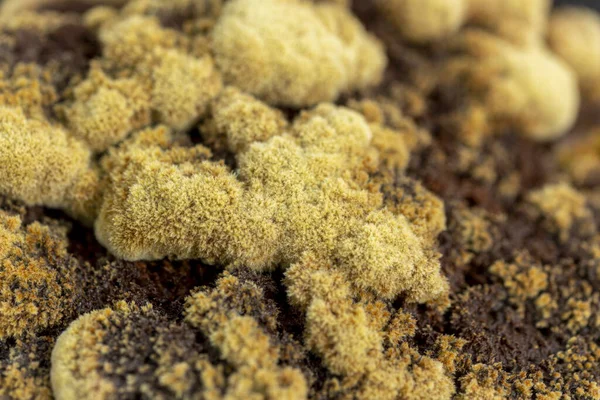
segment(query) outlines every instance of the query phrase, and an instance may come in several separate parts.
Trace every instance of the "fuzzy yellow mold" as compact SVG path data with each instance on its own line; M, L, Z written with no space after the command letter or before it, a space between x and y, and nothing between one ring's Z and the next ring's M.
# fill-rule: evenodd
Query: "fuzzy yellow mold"
M177 32L161 27L155 18L134 15L118 21L112 21L103 25L99 34L104 47L104 54L109 69L116 70L134 80L150 94L150 109L155 116L156 122L164 123L178 130L187 129L196 122L207 110L210 101L221 92L222 84L220 76L214 65L212 58L208 55L198 58L189 53L187 39Z
M111 179L96 226L96 234L101 243L117 255L126 259L157 259L167 256L182 258L200 258L211 263L242 265L259 270L296 262L307 250L327 259L337 259L341 270L357 280L357 286L389 298L407 290L418 302L434 298L445 291L445 282L439 272L439 262L425 251L425 242L413 233L410 223L401 215L395 215L384 209L379 194L362 189L352 176L363 168L363 162L370 153L371 130L361 116L349 110L322 104L314 110L300 115L289 130L262 143L255 143L237 157L239 168L235 176L224 166L207 160L201 147L189 148L171 147L172 138L166 130L147 130L108 156L104 163Z
M569 66L544 47L519 47L499 37L477 30L467 30L455 40L462 54L450 60L448 76L472 76L472 84L471 91L483 101L489 115L511 125L530 138L541 141L550 141L562 136L573 126L579 110L580 96L576 76Z
M44 205L50 207L69 209L73 195L75 195L81 179L89 179L89 171L91 160L91 152L83 143L73 138L62 128L46 122L26 118L20 109L10 108L0 108L0 175L0 193L19 199L30 205ZM95 196L93 191L88 194L90 199ZM85 196L84 193L78 192L79 195ZM80 198L79 202L88 200Z
M236 153L247 150L252 143L265 141L278 134L287 126L287 122L282 112L265 104L233 87L227 87L213 103L211 107L212 111L210 120L203 129L203 135L206 141L218 146L220 141L225 142L220 144L232 152Z
M22 226L21 218L2 211L0 217L0 298L0 342L12 336L22 336L33 335L41 330L57 324L71 313L70 307L75 300L77 262L69 256L66 249L68 245L65 228L57 226L46 226L36 222L26 227Z
M295 107L311 106L323 101L333 101L342 93L376 84L381 80L386 61L382 47L374 38L367 34L358 21L343 7L325 4L314 5L298 1L258 0L234 0L227 4L212 33L214 50L217 64L222 72L226 82L257 96L271 104Z
M94 66L87 79L74 88L74 99L70 105L57 107L63 114L74 136L86 142L91 149L97 151L103 151L126 137L133 129L140 128L150 123L150 96L146 88L134 79L123 79L113 80L106 76L99 66Z
M551 0L546 0L467 0L468 14L469 21L481 25L514 42L514 43L526 46L531 45L538 45L543 42L543 37L546 30L551 7Z
M527 200L537 208L552 224L551 229L559 233L562 240L567 240L570 236L570 230L576 222L581 222L593 225L591 221L593 217L590 209L588 208L585 196L570 185L566 183L561 183L557 184L549 184L528 194ZM580 226L578 230L582 233L585 231L584 226Z
M282 349L254 318L247 314L264 312L259 308L265 304L262 292L251 284L241 282L231 275L225 274L218 280L215 289L198 291L186 298L185 319L190 325L200 329L220 352L223 359L233 366L234 371L228 380L228 385L224 398L250 398L254 396L268 400L286 399L299 400L307 398L308 392L307 381L298 368L278 366ZM265 321L268 328L273 329L277 323L273 315Z
M467 0L376 0L377 4L380 9L394 25L404 38L410 41L419 43L439 40L458 31L465 21L467 12Z
M542 43L550 11L550 0L530 0L526 1L516 0L377 0L377 6L405 40L416 43L423 43L441 41L457 32L466 24L477 25L486 28L518 45L527 46L536 46Z
M579 79L582 92L591 97L598 99L600 95L600 17L598 13L585 8L567 7L559 9L552 14L549 29L549 44L553 51L570 65L577 74Z
M352 290L344 276L326 264L321 263L319 259L309 255L286 271L286 283L290 302L299 306L306 311L305 342L307 347L323 358L323 362L331 372L351 382L353 396L358 399L376 399L390 400L398 398L448 400L454 392L454 386L441 363L428 357L420 357L417 352L406 345L402 346L397 342L388 351L383 351L384 332L379 331L372 322L365 306L352 301Z

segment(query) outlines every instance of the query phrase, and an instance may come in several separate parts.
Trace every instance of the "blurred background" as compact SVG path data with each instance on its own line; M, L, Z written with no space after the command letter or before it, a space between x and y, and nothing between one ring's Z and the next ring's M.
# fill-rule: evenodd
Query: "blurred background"
M598 0L555 0L555 4L558 5L570 4L577 5L582 5L594 8L600 10L600 1ZM523 0L526 1L528 0Z
M564 5L568 4L577 5L581 5L593 8L600 10L600 0L554 0L555 5ZM371 0L353 0L356 1L373 1ZM1 4L5 1L4 0L0 0L0 4ZM528 0L522 0L525 1L530 1ZM169 0L164 0L167 1L171 1ZM72 0L75 1L77 0Z

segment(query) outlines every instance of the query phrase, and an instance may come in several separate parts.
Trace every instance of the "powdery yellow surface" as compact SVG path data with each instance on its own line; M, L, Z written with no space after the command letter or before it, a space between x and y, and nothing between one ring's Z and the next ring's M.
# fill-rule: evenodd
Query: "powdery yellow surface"
M71 131L72 135L87 143L92 150L103 151L122 140L135 128L140 128L150 123L150 105L151 99L146 87L133 79L110 79L97 64L91 71L87 79L73 89L73 101L67 105L61 105L59 109L63 114Z
M282 112L267 105L233 87L228 87L216 98L211 107L211 117L208 122L203 128L202 136L213 147L223 146L230 151L236 153L247 150L253 142L263 142L279 134L287 125L287 121Z
M428 42L441 39L446 36L456 33L466 20L468 0L374 0L378 2L378 6L382 12L386 15L403 37L412 42Z
M152 398L265 399L304 399L317 389L322 397L351 396L358 399L399 399L500 398L533 393L533 384L526 374L508 375L494 365L470 364L463 340L437 332L435 340L416 324L435 312L414 302L448 306L448 285L440 270L437 238L446 228L446 210L451 217L452 244L465 253L461 267L496 248L499 221L480 208L446 204L416 180L410 152L431 145L430 163L457 147L462 172L492 186L503 172L484 151L505 151L507 146L477 151L490 144L490 136L510 127L537 141L553 141L572 126L579 106L578 84L594 81L595 51L585 54L578 45L587 35L595 41L596 15L561 13L554 15L549 38L557 58L543 44L549 1L451 0L381 0L381 7L406 41L424 43L452 37L432 67L415 87L395 82L380 102L362 99L382 80L386 62L383 46L362 27L344 0L174 0L130 0L123 9L103 7L78 15L23 13L13 19L2 14L5 29L29 27L45 34L71 23L85 23L99 38L101 54L63 89L52 85L52 68L21 64L12 69L2 67L0 105L0 194L32 205L59 208L94 227L98 240L118 258L129 260L190 259L227 268L214 285L196 288L174 315L167 316L147 305L120 303L79 317L60 337L53 353L52 384L57 399L120 398L132 393ZM65 229L33 223L24 228L20 219L0 213L0 317L0 341L53 327L66 319L77 265L67 254ZM550 295L553 266L539 265L520 253L516 259L491 262L486 273L507 295L506 301L521 314L528 300L545 316L535 327L546 327L559 305ZM565 241L573 230L586 234L593 216L586 195L567 185L548 185L530 193L523 207ZM562 290L568 300L560 320L574 336L597 324L592 286ZM578 382L578 393L598 397L598 384L585 380L586 362L597 362L597 347L580 353L570 341L565 352L548 358L549 364L561 359L576 366L565 378ZM37 384L50 396L43 379L35 380L35 367L11 361L0 368L0 387L25 385L19 393L24 399ZM428 115L446 95L456 93L465 106L442 121ZM416 123L434 123L434 135L449 135L446 124L456 128L445 149ZM550 384L536 383L536 395L554 400L561 375ZM478 203L486 191L462 186L456 196ZM419 48L405 47L402 55L419 68ZM270 281L273 288L236 277L246 272ZM433 93L446 78L452 91ZM157 264L118 262L128 268ZM360 112L326 103L338 101ZM486 29L462 31L464 24ZM138 364L133 363L140 354L150 354ZM280 318L278 307L293 315ZM438 182L436 193L447 190ZM343 98L358 93L356 101Z
M11 70L2 68L0 70L0 105L7 107L21 108L23 112L26 116L41 119L45 118L44 108L49 106L56 101L58 96L49 76L43 69L36 65L30 64L19 64Z
M488 28L500 35L518 44L525 45L537 45L543 40L542 38L546 30L550 11L552 4L551 0L467 0L468 4L469 21L479 24Z
M28 354L23 354L23 352L11 350L0 365L2 372L0 376L0 396L16 400L49 400L53 398L49 382L49 377L46 371L45 358L33 353L40 348L34 345L29 349L33 351Z
M51 377L54 394L58 400L84 398L108 399L141 393L151 398L166 398L189 399L195 398L228 399L300 400L307 397L307 385L303 374L296 368L279 365L280 347L276 342L275 336L269 335L252 314L265 312L261 308L264 303L262 291L253 284L240 282L234 277L225 274L214 289L198 291L187 298L184 324L169 323L160 312L147 305L140 307L132 303L119 302L115 306L86 314L74 321L58 339L53 351ZM207 354L208 346L194 346L194 337L204 335L212 347L211 351L217 351L222 364L212 364ZM115 375L127 373L131 377L125 381L114 380ZM267 328L274 329L275 320L266 319ZM140 359L135 352L143 352L149 357Z
M115 69L137 81L150 94L150 109L156 116L157 122L165 123L176 129L187 129L206 112L209 101L218 94L222 86L221 79L213 64L212 58L207 55L200 58L194 56L187 51L189 44L186 39L178 32L160 27L156 18L135 15L107 23L101 28L99 33L108 67Z
M74 197L78 197L79 208L86 208L85 203L93 202L94 192L82 193L78 190L82 184L81 179L90 179L89 174L91 152L84 144L74 138L63 128L41 120L27 119L20 109L3 107L0 110L0 149L0 177L0 192L23 201L30 205L44 205L57 208L70 208ZM89 215L81 215L82 219L87 219Z
M415 234L405 216L393 214L382 207L380 195L361 188L353 174L358 174L369 150L372 133L364 118L352 111L330 105L322 105L311 111L301 114L287 132L261 143L255 143L237 157L239 168L235 176L225 166L198 157L207 152L200 147L191 148L169 147L173 137L164 129L145 131L109 155L103 165L112 173L96 226L97 239L115 254L126 259L158 259L169 255L179 258L200 258L210 263L229 264L263 270L277 265L297 262L307 252L337 262L336 266L361 288L389 298L408 290L416 300L423 301L437 297L445 291L445 280L440 276L438 259L424 250L428 243Z
M67 253L66 248L68 244L65 229L57 226L49 227L36 222L26 227L22 226L21 218L2 211L0 215L0 305L0 341L14 336L33 335L41 330L55 325L69 315L71 302L75 301L74 289L77 264Z
M568 184L564 183L559 184L549 184L540 189L530 192L528 196L528 201L538 208L542 215L549 219L553 225L554 230L560 233L563 240L567 240L571 229L576 222L591 223L592 214L587 205L586 197Z
M358 399L394 399L398 398L415 399L446 399L451 397L454 392L454 387L449 376L440 362L427 357L420 357L416 351L405 344L397 344L384 352L383 347L385 333L371 319L366 306L352 301L352 292L347 280L329 265L321 263L319 259L309 255L288 269L286 273L289 301L305 310L305 341L307 347L322 357L324 363L331 372L342 377L341 382L342 390L347 384ZM401 322L395 327L401 331L405 330L410 322ZM387 325L390 314L377 324Z
M421 43L440 41L455 33L465 25L469 24L481 26L517 44L527 46L533 45L538 47L543 41L543 36L546 30L551 4L550 0L389 0L376 0L380 10L395 27L402 37L410 42Z
M524 134L534 140L545 141L553 140L564 134L573 126L579 110L580 98L576 76L569 66L543 47L518 47L496 36L477 30L467 30L456 39L457 46L463 54L449 61L449 76L457 76L462 73L472 76L473 94L480 93L489 114L511 124Z
M582 92L597 99L600 94L600 16L595 12L585 8L566 7L556 10L551 17L549 27L548 38L550 46L555 53L569 64L578 75Z
M308 391L306 379L297 368L278 366L282 349L253 317L245 314L256 313L265 315L265 328L275 329L277 325L276 315L267 315L260 305L264 298L261 290L250 283L243 283L234 277L226 274L217 281L216 287L211 290L204 289L190 295L186 300L185 319L191 326L201 329L207 336L212 344L220 350L223 359L232 365L235 371L228 379L228 386L223 398L240 399L256 396L265 399L303 399L307 397Z
M226 82L257 96L271 104L294 107L310 106L322 102L335 100L340 94L376 84L381 80L386 61L383 49L376 39L367 34L358 21L343 7L325 4L313 5L294 0L285 1L275 0L234 0L227 4L212 33L216 61Z
M105 334L99 329L95 329L94 325L107 324L113 310L105 309L86 314L75 321L58 339L53 350L51 379L54 396L58 399L74 399L93 391L99 399L108 398L115 390L111 383L101 380L97 373L92 372L94 366L98 364L98 360L94 356L94 344L101 340ZM71 370L77 371L80 377L81 372L76 370L82 368L87 377L79 380L73 379ZM80 336L84 343L81 354L75 354L74 349L80 347L79 340L73 333Z
M554 19L555 33L550 28L550 42L555 50L564 60L554 55L546 45L545 40L551 5L548 0L519 1L491 0L442 1L380 0L377 4L379 10L391 23L405 40L418 43L442 41L448 37L447 43L461 43L457 56L450 53L450 71L440 74L441 79L455 79L455 84L464 85L466 76L471 78L473 86L467 90L476 97L478 92L485 97L482 108L485 113L458 116L463 126L472 120L472 132L465 132L465 139L475 144L490 128L487 113L494 124L499 121L519 130L532 139L543 141L555 140L573 126L580 106L580 96L577 79L582 67L595 73L599 68L594 69L597 50L583 51L583 43L596 43L596 15L592 12L577 11L585 16L576 17L577 12L565 10L557 12ZM577 24L579 18L583 23Z

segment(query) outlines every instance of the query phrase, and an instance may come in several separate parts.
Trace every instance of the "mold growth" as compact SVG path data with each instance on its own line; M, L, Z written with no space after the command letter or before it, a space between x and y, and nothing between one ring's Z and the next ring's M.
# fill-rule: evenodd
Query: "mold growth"
M374 85L381 80L386 61L381 47L377 40L365 32L362 26L345 8L324 4L312 5L297 1L280 1L234 0L227 4L213 31L213 45L217 64L222 72L226 82L254 95L271 104L292 107L304 107L335 100L340 94Z
M239 0L42 0L4 2L0 14L0 284L0 334L0 398L93 398L336 399L598 398L599 285L600 152L596 136L594 56L582 43L594 41L598 15L586 9L549 10L549 1L455 0L451 1Z
M78 264L76 260L67 253L66 229L59 226L44 226L37 222L24 227L19 216L13 216L5 212L0 212L0 234L2 241L0 248L0 258L2 262L0 269L0 312L3 317L0 323L0 340L5 340L10 337L34 334L59 323L71 313L72 306L79 296L76 285Z
M110 154L103 163L113 172L96 225L97 238L112 251L125 259L157 259L167 256L182 258L201 258L210 263L229 264L263 270L298 261L306 253L337 261L336 265L352 279L360 289L373 291L389 298L410 290L419 301L435 298L445 291L444 279L435 271L439 268L435 257L424 250L429 244L414 234L409 222L401 215L395 215L382 207L380 196L360 187L360 166L367 159L372 132L361 116L349 110L328 105L322 105L311 111L301 114L294 122L289 131L261 143L255 143L238 156L239 169L235 175L224 166L197 156L207 151L201 147L188 148L170 147L172 136L165 130L147 130ZM158 229L161 220L171 220L168 230Z

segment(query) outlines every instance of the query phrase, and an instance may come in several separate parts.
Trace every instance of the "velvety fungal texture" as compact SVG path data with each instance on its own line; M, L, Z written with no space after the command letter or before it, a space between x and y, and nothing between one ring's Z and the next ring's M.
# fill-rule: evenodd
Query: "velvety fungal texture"
M468 1L462 0L420 0L376 0L381 12L386 14L390 21L405 39L418 43L429 42L442 39L445 36L456 33L465 22L467 11L467 7Z
M570 65L578 76L581 88L583 94L596 100L600 93L600 53L597 49L600 42L600 18L597 13L582 7L563 7L553 12L549 24L548 40L553 51Z
M545 48L536 46L526 47L519 47L504 39L479 30L466 30L455 39L451 47L455 47L460 54L455 58L451 58L447 65L451 79L466 79L470 81L473 93L480 93L480 99L494 119L498 119L503 123L510 123L525 135L535 140L544 141L551 141L565 134L575 123L580 103L580 98L576 77L569 66ZM487 79L479 80L480 74L488 74Z
M363 118L352 111L328 105L322 105L297 117L290 130L263 143L255 143L238 157L239 168L235 176L225 166L197 157L207 150L201 147L168 147L172 137L165 129L145 131L107 157L104 165L114 171L95 228L98 239L116 254L127 259L157 259L170 255L179 258L201 258L207 262L244 266L260 270L271 269L275 264L296 262L306 253L332 260L360 289L371 290L388 298L407 291L419 302L443 295L445 286L436 256L427 254L428 243L417 236L404 216L382 209L380 196L362 188L356 178L368 154L372 132ZM158 220L170 219L171 225L158 231Z
M83 144L72 137L62 127L51 124L45 121L29 120L19 108L2 107L0 111L0 125L3 133L0 138L2 149L0 156L0 170L3 177L0 190L5 194L23 201L31 205L46 205L52 207L67 207L70 192L89 167L90 163L90 150Z
M282 1L234 0L226 5L213 31L213 45L217 64L222 71L225 81L261 98L271 104L292 107L304 107L314 105L320 102L332 101L343 93L376 84L381 80L386 62L382 47L377 40L368 34L360 24L345 8L325 3L312 5L299 1Z
M426 400L435 399L600 400L600 129L598 121L600 16L582 7L552 8L550 0L5 0L0 7L0 400L166 399L253 400Z

